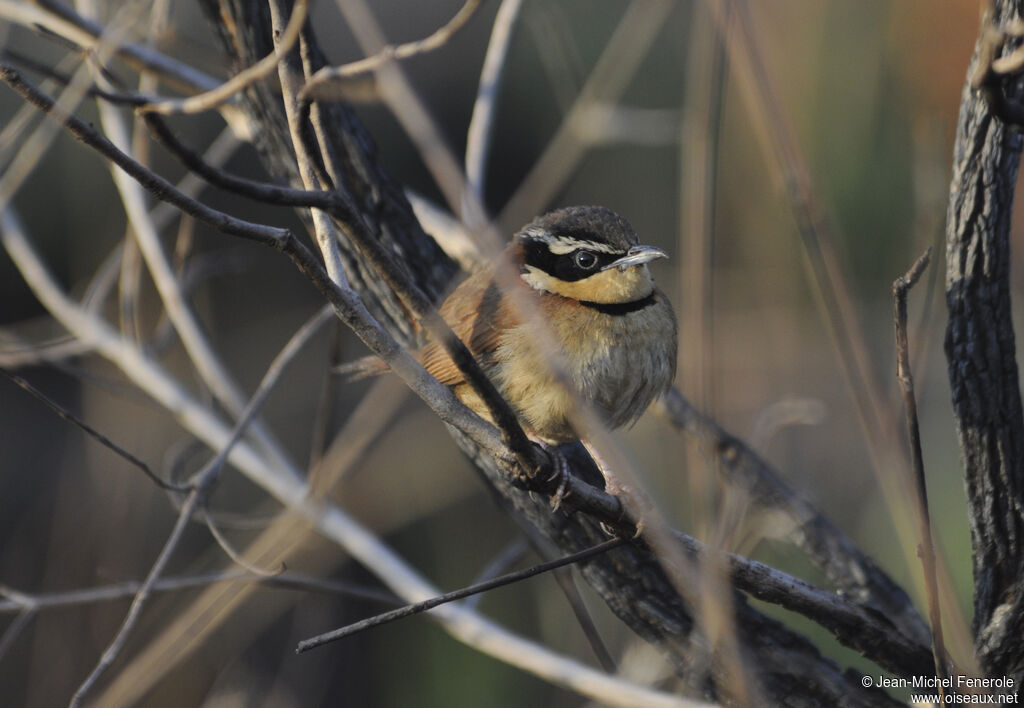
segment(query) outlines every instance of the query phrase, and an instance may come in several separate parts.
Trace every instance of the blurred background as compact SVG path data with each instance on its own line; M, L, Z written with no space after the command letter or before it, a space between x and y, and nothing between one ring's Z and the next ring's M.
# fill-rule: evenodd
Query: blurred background
M978 26L978 2L763 0L747 8L764 75L745 83L733 46L720 53L707 5L679 1L648 44L618 103L615 126L595 132L580 161L539 208L594 202L613 208L632 222L643 240L672 254L653 268L681 318L680 388L727 429L746 439L899 581L923 608L910 507L891 491L906 443L894 372L891 284L929 244L936 246L931 266L911 296L911 341L933 521L947 563L947 632L955 659L970 662L970 542L943 352L942 239L958 102ZM378 602L307 590L258 588L184 661L163 673L141 705L572 706L587 701L465 647L422 616L298 657L291 651L297 640L383 610ZM177 518L174 504L138 471L7 380L0 377L0 586L32 595L98 587L144 578ZM331 495L437 584L448 590L470 583L518 534L432 413L407 395ZM535 215L506 210L623 19L625 4L614 0L525 1L513 34L487 169L486 206L510 231ZM162 233L168 253L187 243L185 276L194 310L226 367L250 394L285 341L322 305L317 293L281 254L174 218ZM0 251L0 362L159 472L196 470L207 455L172 417L99 356L44 349L52 363L26 363L28 345L61 341L65 333L36 300L6 253ZM88 298L98 274L126 236L126 217L106 165L97 155L62 133L11 202L48 266L75 298ZM662 509L679 529L739 550L818 584L826 582L737 497L718 487L710 464L665 422L649 412L632 430L617 432ZM41 610L20 630L9 607L0 617L0 694L9 705L63 705L95 664L125 616L128 598ZM846 376L772 146L772 121L750 91L766 79L790 128L833 243L866 363L890 417L857 412L863 381ZM324 373L330 361L365 355L357 339L330 326L324 328L290 367L264 409L263 419L302 468L314 449L326 390L330 437L345 424L371 383L346 384ZM487 0L459 33L437 51L403 61L402 67L460 160L497 2ZM592 664L593 657L554 580L545 576L486 595L479 608L517 632ZM191 390L203 391L143 267L134 312L126 320L114 292L96 305ZM228 75L219 45L193 3L173 3L165 24L139 10L159 49L216 77ZM443 201L417 151L386 106L358 106L386 167L401 183L439 204ZM237 473L227 472L209 502L234 545L244 548L282 509ZM418 40L449 20L460 1L379 0L372 5L390 43ZM581 585L605 640L628 674L672 687L667 668ZM306 534L287 559L289 571L374 586L373 578L332 544ZM193 576L231 566L202 524L195 523L169 564L169 576ZM159 594L107 681L204 588ZM314 4L316 33L334 64L363 57L333 2ZM302 228L293 213L206 189L203 201L251 221ZM14 24L0 24L3 48L57 67L66 49ZM768 607L841 663L876 675L876 669L806 623ZM173 118L172 126L194 146L206 147L224 128L217 115ZM265 176L251 147L241 146L226 163L230 171L256 178ZM176 182L185 171L163 151L142 145L156 170ZM0 125L11 125L23 102L7 88L0 90ZM98 112L86 101L77 113L95 123Z

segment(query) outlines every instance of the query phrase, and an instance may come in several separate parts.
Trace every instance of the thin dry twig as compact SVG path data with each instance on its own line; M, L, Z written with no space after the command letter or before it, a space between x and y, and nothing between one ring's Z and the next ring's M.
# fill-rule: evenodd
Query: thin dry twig
M153 584L152 592L171 592L198 588L220 583L244 583L314 592L336 594L384 604L400 604L400 599L393 594L371 587L347 582L335 581L304 574L288 573L268 577L252 574L242 568L211 573L183 576L165 576ZM0 585L0 597L8 598L0 601L0 613L14 613L35 612L119 600L134 596L140 588L141 582L131 581L110 585L47 593L29 594Z
M494 120L494 110L498 91L506 64L512 35L522 4L522 0L502 0L492 26L491 34L480 75L477 92L468 128L465 155L465 170L468 183L479 201L484 202L486 169Z
M680 281L686 289L680 297L686 308L680 319L681 332L679 358L684 389L692 392L702 409L714 411L714 345L713 316L715 271L713 262L715 194L718 164L718 153L726 62L723 38L711 28L710 4L725 4L712 0L694 7L687 60L686 89L682 123L673 130L680 147L680 200L683 206L678 239L682 257L679 262ZM701 586L699 611L709 631L709 641L718 647L732 665L731 674L736 677L732 695L737 703L749 704L754 702L740 665L740 647L727 568L715 554L700 555L698 564ZM714 501L716 459L691 445L687 446L688 496L698 535L711 541L714 546L721 543L728 518Z
M593 105L615 103L622 94L653 43L653 39L664 26L667 17L674 7L674 3L646 1L630 4L559 128L513 195L504 206L497 220L504 227L515 227L537 214L577 166L592 144L582 138L584 133L579 126L586 118Z
M300 34L307 15L308 7L308 0L296 0L288 23L280 37L273 53L269 54L256 63L244 69L229 80L215 88L198 95L176 100L168 99L150 102L139 106L137 110L143 113L156 113L167 115L182 113L187 114L194 114L214 109L231 99L250 85L272 74L276 69L281 56L294 45Z
M315 100L330 100L336 97L344 98L348 97L345 91L347 83L353 78L370 72L387 62L399 60L436 50L448 42L453 35L465 25L481 4L481 0L467 0L451 20L426 38L396 46L386 45L376 53L363 59L336 67L324 67L311 76L299 94L299 98L304 101Z
M332 318L333 312L330 305L326 305L298 329L269 365L257 389L240 414L228 442L219 450L217 455L192 476L190 483L194 488L206 491L215 483L234 446L241 438L246 428L250 425L270 394L276 386L287 365L291 363L302 348L308 343L321 327Z
M23 378L0 367L0 375L4 376L50 408L61 418L70 422L78 427L91 437L140 470L162 489L179 492L188 490L188 485L180 485L164 480L157 474L143 461L89 425L65 408L51 399Z
M524 580L534 576L597 556L627 543L625 539L613 538L598 545L556 560L543 563L518 571L507 574L420 602L408 605L299 642L296 648L296 653L301 653L350 636L377 626L418 614L448 603Z
M56 0L38 0L32 3L21 0L0 0L0 17L36 30L41 29L74 44L82 50L94 51L111 42L114 54L134 68L156 74L173 85L188 89L211 90L221 82L188 65L173 59L148 47L124 42L123 38L111 36L109 25L103 25L83 17L66 5Z
M281 561L276 569L269 570L259 567L245 559L244 555L236 550L230 542L224 535L214 520L211 514L207 513L203 515L203 520L212 537L229 558L247 572L262 578L270 578L279 576L287 570L285 562Z
M145 201L143 186L131 175L111 164L110 170L126 211L133 234L167 314L184 348L204 383L220 402L234 415L239 415L244 406L245 397L240 387L219 356L195 314L161 242ZM126 122L121 114L107 103L100 102L98 107L106 136L114 146L128 156L131 142ZM264 453L275 459L284 459L287 453L261 422L257 421L248 429ZM152 174L143 164L141 169Z
M22 609L0 637L0 660L1 662L22 632L36 615L35 609Z
M191 492L182 506L176 524L156 561L139 589L117 634L103 654L94 670L76 692L71 702L72 707L80 705L84 697L121 652L139 618L156 582L177 546L194 513L204 504L228 456L279 380L284 369L323 323L329 320L332 314L329 306L325 306L293 336L272 362L255 393L243 411L228 440L213 460L190 480ZM252 564L244 563L245 569L261 575L275 574L255 569ZM209 524L215 538L225 549L230 548L218 535L214 526ZM229 557L235 558L236 554L228 550Z
M922 565L932 633L932 643L935 675L939 679L938 686L944 704L946 690L943 680L949 676L943 636L935 551L930 519L917 408L910 362L907 327L907 300L909 291L920 277L929 262L931 251L930 246L915 262L905 274L894 281L893 286L895 334L896 340L897 374L903 396L913 470L913 482L917 494L915 507L920 537L919 555Z
M76 691L70 702L70 708L77 708L82 705L84 698L119 656L138 621L157 581L160 577L181 540L194 512L198 508L202 495L198 489L194 489L188 496L180 511L176 522L161 551L142 584L137 591L119 630L105 650L96 666Z

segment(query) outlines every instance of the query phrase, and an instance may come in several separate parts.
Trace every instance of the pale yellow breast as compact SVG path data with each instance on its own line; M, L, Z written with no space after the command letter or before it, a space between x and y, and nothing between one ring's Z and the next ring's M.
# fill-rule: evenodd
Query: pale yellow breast
M662 294L658 302L638 312L616 316L605 314L578 305L554 302L554 306L564 305L568 310L546 320L558 344L571 381L582 397L596 407L610 427L631 424L670 384L674 374L676 350L676 324L671 308ZM550 442L564 442L578 438L571 427L572 396L556 381L536 344L536 338L529 326L521 325L506 331L501 344L495 352L492 374L500 391L515 408L529 431Z

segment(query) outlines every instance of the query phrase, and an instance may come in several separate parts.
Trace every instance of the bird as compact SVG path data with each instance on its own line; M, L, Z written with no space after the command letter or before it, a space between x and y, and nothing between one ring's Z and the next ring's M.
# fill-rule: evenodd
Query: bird
M529 317L522 316L509 293L498 285L498 261L480 269L457 286L438 308L441 316L471 352L493 384L517 414L526 434L550 447L581 439L573 424L576 395L591 405L609 429L632 425L655 399L667 391L675 376L677 352L677 320L667 296L656 285L647 264L668 256L662 249L640 244L638 235L628 221L610 209L599 206L571 206L538 217L518 231L500 257L519 274L516 283L549 330L558 349L563 369L574 391L569 392L547 361ZM492 422L490 411L439 342L430 341L417 352L419 362L473 411ZM379 361L356 372L355 378L384 372L386 365Z

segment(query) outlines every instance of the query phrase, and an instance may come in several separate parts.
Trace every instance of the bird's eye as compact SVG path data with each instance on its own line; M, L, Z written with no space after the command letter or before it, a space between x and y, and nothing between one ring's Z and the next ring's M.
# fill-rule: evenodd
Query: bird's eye
M598 262L597 256L592 252L585 250L577 250L574 255L574 262L576 266L584 270L589 270L594 268Z

